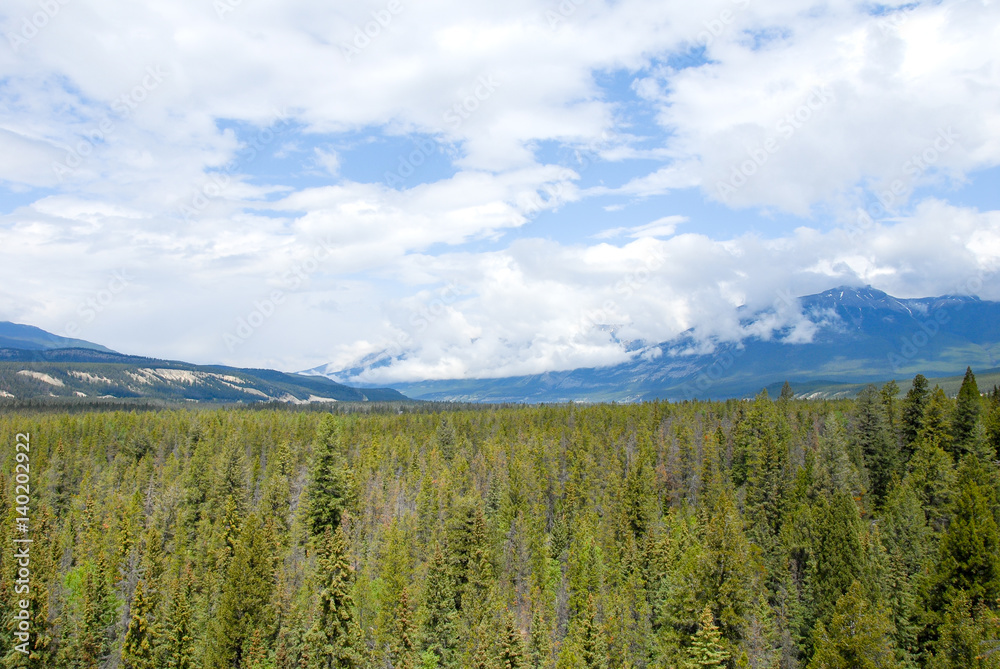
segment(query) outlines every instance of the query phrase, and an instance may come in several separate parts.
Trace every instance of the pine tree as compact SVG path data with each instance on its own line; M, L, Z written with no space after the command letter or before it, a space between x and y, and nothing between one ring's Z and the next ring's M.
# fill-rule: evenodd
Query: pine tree
M915 443L923 428L924 415L929 396L927 379L921 374L917 374L914 378L911 387L908 391L902 403L902 409L901 432L904 448L908 456L912 454Z
M960 593L966 593L973 605L983 602L993 606L1000 597L1000 534L994 513L997 503L997 493L990 480L990 475L974 456L969 456L960 469L957 494L951 521L940 543L938 565L930 603L934 610L941 611Z
M786 403L794 399L794 393L791 386L787 380L784 382L780 392L779 401L783 403Z
M607 669L607 642L598 622L597 607L593 595L588 597L586 607L576 619L576 640L582 665L587 669Z
M787 489L788 449L788 427L785 419L770 400L766 391L762 391L755 399L746 415L737 425L734 431L734 459L733 472L737 484L745 482L746 492L746 513L751 529L751 535L767 552L773 545L779 532Z
M909 464L909 472L906 481L913 489L920 501L930 527L936 530L943 530L954 489L955 474L952 458L932 439L922 436L918 439L916 450Z
M264 525L256 514L251 514L244 524L236 544L233 557L228 567L216 615L212 622L208 650L206 654L206 666L217 669L239 666L254 630L259 629L271 633L270 625L273 614L270 604L274 581L274 541L269 526Z
M194 579L190 566L186 566L176 578L169 603L164 636L160 651L160 665L172 669L195 669L194 654L194 641L192 629L192 611L189 600L192 583Z
M122 665L125 669L156 669L154 654L155 635L151 625L150 615L151 611L150 602L145 592L144 582L140 580L136 586L132 603L130 620L123 640L121 657Z
M813 619L827 620L839 598L844 594L854 581L862 576L863 566L863 552L860 535L861 531L860 517L855 503L845 492L833 494L829 499L821 498L816 513L815 544L813 549L812 584L814 594L813 605Z
M986 449L989 458L1000 462L1000 392L995 388L991 396L987 411L983 421L984 429L984 437Z
M970 367L968 367L959 391L951 424L952 432L952 447L955 457L959 458L965 454L974 451L974 443L976 436L976 426L981 410L981 399L975 377Z
M441 667L453 667L453 652L458 643L455 637L455 625L457 615L451 571L440 546L437 546L428 573L425 585L424 619L422 627L421 649L423 653L435 656Z
M548 666L552 648L551 641L552 632L550 628L544 605L540 600L541 593L537 593L532 602L532 616L527 649L530 666L536 669Z
M938 631L938 637L932 644L933 653L926 657L926 666L930 669L997 669L1000 665L1000 617L983 603L974 605L967 593L960 593L950 604L944 613L942 622Z
M943 449L948 453L953 453L951 419L952 411L950 402L942 389L936 386L932 392L925 408L922 427L919 437L924 442Z
M414 669L414 653L412 613L410 607L408 590L405 585L401 590L396 610L396 630L391 646L393 665L394 669Z
M500 632L495 666L499 669L519 669L527 667L526 654L524 640L520 630L516 626L512 612L508 610L503 617L503 626Z
M704 573L702 591L709 600L716 603L717 618L727 639L734 641L740 638L749 613L755 588L760 586L754 583L755 572L757 568L754 550L744 532L744 523L729 493L725 492L720 495L712 516L705 529L703 544L705 551L702 566Z
M855 428L852 436L857 448L863 453L865 464L869 471L871 492L876 504L880 506L888 493L893 476L898 473L899 466L895 441L891 436L883 405L877 389L874 385L867 385L859 395L855 407Z
M892 642L893 627L884 610L871 604L864 595L864 589L858 581L854 581L848 590L838 600L828 625L818 622L814 631L815 652L808 666L809 669L894 669L899 666Z
M342 516L348 505L350 494L350 477L346 467L345 460L340 450L339 429L337 419L330 414L322 419L313 445L314 449L311 470L311 479L308 491L308 526L312 537L321 538L327 528L334 530L340 525Z
M730 654L722 644L722 636L718 628L715 624L710 606L706 604L699 619L698 630L693 637L688 652L687 665L692 669L699 669L725 666Z
M346 537L341 526L334 533L327 526L318 552L314 586L317 592L317 602L311 629L306 633L305 642L311 648L309 669L351 669L359 663L358 644L358 634L353 612L353 602L350 592L354 571L348 562Z

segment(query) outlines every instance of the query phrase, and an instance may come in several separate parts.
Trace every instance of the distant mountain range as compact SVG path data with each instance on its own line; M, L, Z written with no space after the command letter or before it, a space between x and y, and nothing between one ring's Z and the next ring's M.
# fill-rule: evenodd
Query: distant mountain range
M388 384L410 397L427 400L498 402L632 401L655 399L718 399L750 395L767 386L788 380L801 395L826 396L856 392L857 384L895 379L906 382L919 372L930 377L960 375L968 365L979 371L1000 367L1000 304L962 295L900 300L873 288L843 287L800 298L798 302L812 335L806 343L795 343L791 328L773 333L769 340L750 338L737 343L718 343L710 355L690 352L705 349L690 331L670 341L648 345L629 343L630 360L619 365L505 378L441 380ZM325 366L304 372L342 381L354 379L362 370L390 365L392 357L372 356L350 369L332 371ZM768 311L744 315L745 326L768 317Z
M290 374L272 370L206 366L120 354L105 347L81 340L59 337L35 327L0 321L0 400L35 400L41 398L87 398L101 400L158 400L172 402L245 403L274 401L298 404L325 402L403 401L408 399L396 390L384 388L353 388L322 377Z

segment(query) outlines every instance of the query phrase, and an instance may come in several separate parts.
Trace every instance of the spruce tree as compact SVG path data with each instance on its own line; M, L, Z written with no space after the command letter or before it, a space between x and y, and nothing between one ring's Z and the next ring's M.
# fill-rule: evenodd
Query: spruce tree
M391 646L392 661L394 669L414 669L414 629L412 621L412 613L410 606L408 589L405 585L400 591L399 600L395 611L396 615L396 630Z
M588 597L586 607L576 619L576 644L579 650L579 655L583 666L587 669L607 669L607 642L598 621L597 608L593 595Z
M228 567L217 611L212 623L205 666L215 669L223 669L240 664L255 629L260 629L270 636L273 613L270 604L274 581L274 541L269 527L264 525L257 514L251 514L244 524L236 544L233 557Z
M951 403L941 388L936 386L932 392L925 408L921 431L919 436L924 442L941 448L947 452L953 453L952 438L953 431L951 425L952 412Z
M528 667L524 639L514 620L513 613L509 609L503 617L502 627L497 642L497 646L495 666L499 669L520 669Z
M858 581L854 581L847 591L838 600L828 624L819 621L813 634L815 651L807 669L894 669L899 666L892 641L893 627L885 611L869 602L864 593L864 588Z
M350 669L357 666L359 661L358 647L359 643L353 609L354 604L350 592L353 579L353 570L348 561L346 536L341 526L334 531L327 527L317 554L314 584L317 598L312 626L304 639L310 649L308 669Z
M455 608L454 588L452 574L441 547L437 546L429 568L425 585L424 612L420 648L424 655L430 654L437 658L438 665L445 668L453 667L454 651L458 641L455 635L457 612Z
M940 543L938 564L932 591L931 605L934 610L941 611L960 593L966 593L973 605L983 602L993 607L1000 596L1000 536L995 515L997 496L990 474L974 456L969 456L959 471L958 490L950 523Z
M787 492L788 456L788 426L784 417L770 400L766 391L762 391L755 399L746 415L736 426L734 432L734 460L733 471L736 484L745 483L745 497L746 513L751 529L750 534L767 552L774 544L779 531Z
M898 473L898 455L895 441L891 435L878 389L873 385L867 385L857 397L855 408L855 425L852 437L856 447L861 450L870 478L871 492L876 505L880 505L888 493L893 476Z
M829 616L839 598L844 594L854 581L862 576L863 564L860 518L854 500L844 492L837 492L829 498L821 498L816 511L815 542L812 552L814 562L811 571L812 585L814 594L812 619L829 620Z
M720 495L704 533L704 545L705 553L702 566L704 573L701 590L709 600L716 603L714 613L727 639L735 641L740 638L750 611L754 590L761 585L755 582L755 573L758 568L754 549L744 533L744 523L729 493L725 492Z
M924 413L929 398L928 383L926 377L918 373L914 378L911 387L908 391L902 403L901 432L905 452L908 456L912 454L915 443L923 428Z
M308 490L308 500L307 523L311 536L318 538L323 537L326 529L333 531L340 525L342 516L348 505L350 494L350 478L343 455L340 449L339 428L337 420L333 415L327 415L322 419L313 444L313 453L310 482Z
M140 580L136 585L132 603L129 623L123 640L121 657L122 665L125 669L156 669L154 654L154 647L155 639L150 618L151 609L149 599L146 594L144 582Z
M186 566L175 579L165 621L165 629L159 654L161 659L160 665L169 669L195 669L193 628L192 623L192 611L189 597L194 578L190 566Z
M687 666L691 669L707 669L726 666L729 654L723 645L721 632L715 624L710 606L706 604L699 619L698 630L692 639L688 652Z
M973 443L976 437L976 426L981 410L981 399L975 377L970 367L968 367L959 391L951 423L952 431L952 447L956 458L973 451Z

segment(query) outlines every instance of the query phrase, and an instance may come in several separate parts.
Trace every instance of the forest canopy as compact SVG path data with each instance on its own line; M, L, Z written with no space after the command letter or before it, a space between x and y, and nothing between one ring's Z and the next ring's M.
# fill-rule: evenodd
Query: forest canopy
M904 398L894 384L867 387L856 400L807 401L761 394L751 401L429 409L359 414L234 409L88 413L10 412L0 414L0 432L6 442L0 473L4 550L0 552L0 654L6 667L83 668L386 668L933 667L1000 667L1000 395L979 393L971 369L955 399L917 377ZM24 529L17 526L14 437L30 432L31 656L15 650L17 562L9 548Z

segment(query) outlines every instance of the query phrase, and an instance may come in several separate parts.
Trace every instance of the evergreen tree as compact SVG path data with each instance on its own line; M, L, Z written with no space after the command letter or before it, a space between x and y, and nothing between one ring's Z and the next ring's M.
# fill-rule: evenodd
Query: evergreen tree
M519 669L527 667L526 653L524 639L514 620L513 614L508 610L503 617L503 624L497 644L497 649L495 666L501 669Z
M151 625L150 615L151 611L150 602L145 592L144 582L140 580L137 584L133 598L130 618L123 642L121 658L122 664L125 669L156 669L154 654L155 635Z
M767 550L772 546L779 531L787 488L788 444L788 427L785 419L769 399L766 391L762 391L755 399L746 415L737 425L734 432L734 459L733 472L737 484L745 483L746 514L751 526L751 536Z
M345 459L340 449L339 430L337 419L332 415L327 415L322 419L313 444L314 449L311 470L311 478L308 493L308 502L307 523L312 537L322 538L327 528L333 531L340 526L342 516L348 505L350 494L350 477L346 467Z
M997 493L988 473L974 456L969 456L960 469L957 495L951 521L941 541L936 576L932 592L931 606L933 610L941 611L960 593L966 593L973 605L984 602L993 607L1000 596L1000 536L995 515Z
M440 667L452 667L454 651L458 641L455 636L456 619L457 615L451 571L440 546L436 547L425 584L424 615L420 647L424 655L430 654L435 656Z
M538 593L532 604L532 616L528 642L527 655L529 659L529 666L538 669L549 666L548 664L551 653L551 640L552 632L549 625L544 604L538 600L542 593Z
M783 385L780 392L779 401L785 403L786 403L794 399L794 393L788 381L786 380Z
M410 607L408 589L404 586L400 592L399 600L396 609L396 631L392 645L392 657L394 669L414 669L414 647L413 638L414 630L411 618L412 614Z
M192 631L192 611L189 599L193 577L190 567L186 566L175 580L165 623L165 632L160 651L160 665L169 669L195 669L194 652L194 639Z
M968 367L959 391L951 424L952 430L952 447L957 458L965 454L974 451L973 443L976 436L976 426L981 410L981 399L975 377L970 367Z
M998 669L1000 662L1000 618L988 607L981 603L974 605L967 593L960 593L950 604L944 614L938 637L933 644L933 650L927 658L926 665L929 669Z
M350 592L353 579L353 570L348 562L346 537L342 527L337 526L336 532L326 528L317 556L314 587L316 591L317 602L311 629L306 634L305 641L310 650L308 669L349 669L358 665L358 632L354 618L353 601Z
M687 665L693 669L705 669L715 667L724 667L729 657L729 653L722 644L721 634L714 622L710 606L706 605L702 612L697 633L693 636L691 644L688 650L688 658Z
M941 448L949 453L953 453L951 419L952 411L950 402L942 389L936 386L929 398L924 412L922 429L919 436L923 442Z
M986 414L983 421L984 429L984 439L988 458L996 461L1000 461L1000 394L995 387L991 395Z
M754 591L761 584L753 582L757 566L753 548L744 533L743 520L728 493L723 493L719 498L712 516L706 527L704 540L705 554L703 561L704 576L702 589L705 596L716 605L715 617L719 622L727 639L735 641L740 639L749 614Z
M888 493L893 476L898 472L897 448L889 430L884 408L877 389L874 385L867 385L858 396L855 408L855 424L853 438L857 448L863 453L865 464L869 472L871 492L876 504L880 506Z
M586 669L607 669L607 641L598 622L597 607L593 595L588 597L586 607L576 619L576 642L582 667Z
M914 449L914 445L923 428L924 415L929 396L927 379L921 374L917 374L914 378L911 387L908 391L902 403L901 434L906 455L911 455Z
M909 472L906 481L913 489L920 501L930 527L936 530L943 530L954 489L955 474L952 459L934 440L921 436L917 443L917 449L909 464Z
M212 624L205 664L212 669L226 669L233 666L240 666L254 630L260 629L270 636L273 613L270 604L274 581L274 541L269 527L264 525L256 514L251 514L244 524L236 544L233 557L228 567L217 611Z
M862 577L863 565L860 519L855 503L846 493L840 492L827 499L821 497L816 512L815 543L813 551L812 584L814 594L812 618L827 621L838 599L844 594L854 581Z
M814 634L815 653L808 665L809 669L894 669L899 666L892 642L892 625L884 610L871 604L864 595L864 587L856 580L837 602L828 625L818 622Z

